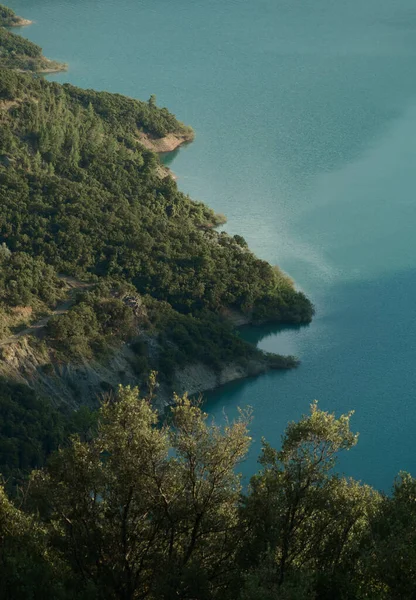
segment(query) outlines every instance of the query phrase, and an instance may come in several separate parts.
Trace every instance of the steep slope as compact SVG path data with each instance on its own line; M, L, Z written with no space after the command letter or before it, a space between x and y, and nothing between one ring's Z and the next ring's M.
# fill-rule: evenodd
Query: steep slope
M61 386L59 364L71 365L68 370L84 369L83 379L94 380L93 390L80 392L72 380L58 395L86 401L102 379L110 388L124 373L129 383L146 377L149 369L158 369L164 390L190 388L195 391L270 368L289 368L297 364L296 359L265 355L239 338L231 323L230 315L247 322L309 323L314 310L309 301L278 268L256 258L249 250L243 238L215 232L215 226L224 220L204 205L182 194L154 152L167 151L193 139L193 132L166 109L157 107L154 95L146 103L115 94L50 83L40 78L14 71L43 69L45 65L40 47L0 27L0 68L0 96L0 281L0 333L3 349L2 373L35 386L42 381L54 391ZM88 283L89 292L65 303L64 276L74 276ZM14 14L0 6L0 24L18 24ZM25 337L30 333L43 340L28 346ZM133 350L123 349L127 341Z
M0 70L0 243L4 243L3 262L10 269L16 254L45 263L57 273L76 276L86 281L107 281L107 288L97 291L100 301L82 302L72 308L65 329L53 322L47 338L67 358L95 356L97 343L111 347L138 335L138 323L132 324L131 329L114 325L102 314L101 303L121 302L116 310L127 310L122 298L136 293L147 310L145 347L157 335L157 352L144 351L146 366L158 369L169 384L173 384L178 370L183 372L189 363L206 364L218 372L230 364L258 360L259 352L239 339L222 314L235 311L252 321L272 320L283 323L308 323L314 310L307 298L295 290L289 278L252 254L241 237L218 233L213 228L219 220L211 209L183 195L170 177L161 177L160 163L156 155L142 144L143 137L157 141L174 135L178 142L192 138L193 132L167 111L156 106L153 98L146 103L118 95L61 85L8 70ZM253 371L263 370L271 362L280 367L294 366L295 361L278 361L262 356L263 363ZM56 294L49 299L54 283L42 290L44 304L53 304ZM27 300L14 296L14 305L27 304ZM123 292L113 292L116 286L124 286ZM123 313L126 323L132 317Z
M288 277L251 254L241 236L231 237L213 230L216 220L214 213L202 204L195 203L179 191L171 178L160 179L158 158L137 141L141 131L159 138L171 133L184 134L187 130L165 109L116 95L80 90L69 85L60 85L2 69L0 73L1 130L0 147L0 176L2 211L0 218L0 242L5 242L11 251L23 251L42 258L62 272L81 275L112 276L134 284L138 291L168 302L177 310L187 313L205 309L217 311L228 306L248 313L256 320L270 319L280 322L309 322L313 308L303 294L296 291Z

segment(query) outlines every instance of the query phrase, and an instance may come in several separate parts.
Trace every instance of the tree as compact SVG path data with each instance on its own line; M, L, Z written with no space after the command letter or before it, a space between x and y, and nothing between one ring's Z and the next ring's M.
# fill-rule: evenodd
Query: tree
M4 243L0 244L0 262L5 262L10 258L12 253L5 243L3 242Z
M58 600L62 597L65 579L65 572L58 558L48 551L47 545L46 530L40 526L32 516L27 515L13 505L7 498L2 486L0 486L0 575L1 579L0 600L42 600L46 598L53 598Z
M176 405L171 411L171 425L161 424L155 411L151 408L150 399L155 382L151 378L150 395L141 399L137 389L120 388L117 397L108 398L100 409L98 436L89 444L74 436L71 446L55 455L47 470L35 473L31 486L33 496L48 528L54 547L67 557L74 578L103 598L135 599L148 597L167 598L216 598L220 590L226 587L235 566L235 553L239 546L238 519L239 478L233 469L246 453L249 442L247 431L248 416L243 413L238 421L223 430L206 422L207 416L185 396L176 400Z
M73 437L69 446L55 454L46 470L34 472L24 498L24 512L11 503L0 486L0 600L55 598L59 600L133 599L166 600L359 600L410 600L415 597L416 583L416 480L404 473L397 480L391 497L383 497L367 486L333 473L337 451L351 448L358 437L349 430L350 414L338 418L312 405L311 414L288 426L280 452L264 442L261 473L253 477L246 496L241 496L240 480L234 469L245 454L250 440L246 432L250 414L242 413L237 421L222 428L208 423L199 403L192 403L186 395L176 399L167 419L161 420L150 404L156 383L152 373L147 397L140 397L138 390L120 387L117 396L108 396L99 413L97 420L81 414L83 438Z
M371 533L368 537L367 550L364 563L368 578L368 588L375 598L393 600L410 600L416 597L416 480L407 473L400 473L394 484L392 495L384 497L380 509L371 521Z
M375 509L379 500L379 495L368 487L337 476L332 472L338 451L350 449L357 442L357 435L350 431L349 422L352 413L338 417L318 409L317 403L312 403L311 414L302 418L298 423L290 423L283 438L282 451L276 451L265 441L260 460L262 471L251 479L250 492L244 502L242 512L248 532L242 564L248 566L256 565L248 579L248 590L256 579L264 592L284 594L291 590L288 597L311 598L311 586L320 592L320 598L342 598L342 576L347 562L352 569L353 560L358 558L360 541L364 530L368 529L369 517ZM263 574L260 582L259 573Z

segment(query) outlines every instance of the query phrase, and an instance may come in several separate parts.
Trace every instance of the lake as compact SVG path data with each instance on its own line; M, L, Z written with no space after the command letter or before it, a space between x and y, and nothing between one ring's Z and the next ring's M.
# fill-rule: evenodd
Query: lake
M254 472L262 435L277 447L288 420L298 419L317 397L322 408L340 413L355 409L351 427L361 433L358 446L341 459L341 471L387 491L399 469L416 472L415 434L416 430L416 232L416 6L412 0L351 0L347 4L331 0L228 0L175 0L10 0L7 4L35 24L19 32L42 46L47 57L70 63L69 71L51 79L147 99L151 94L197 131L195 142L168 158L182 190L228 216L227 231L243 235L253 250L263 258L284 268L316 305L316 317L311 325L302 329L254 328L243 334L265 350L298 355L302 362L298 370L235 382L207 395L209 412L221 421L224 409L231 418L239 407L249 404L254 408L253 449L243 468L245 475Z

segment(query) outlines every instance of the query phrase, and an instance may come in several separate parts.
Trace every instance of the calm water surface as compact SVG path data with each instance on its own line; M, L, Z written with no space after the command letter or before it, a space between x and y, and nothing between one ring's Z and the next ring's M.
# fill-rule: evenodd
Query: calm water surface
M36 23L21 33L43 46L46 56L70 63L70 71L53 79L147 99L153 93L181 119L196 128L196 142L176 153L171 164L182 190L228 216L228 231L243 235L258 255L283 267L315 302L318 313L311 327L282 331L264 327L245 334L265 350L297 354L303 361L298 371L268 374L254 380L233 383L209 395L208 410L220 420L224 409L233 417L237 407L250 403L256 411L252 431L255 441L252 454L243 467L246 474L253 473L262 434L277 446L287 421L301 417L315 397L322 407L338 413L356 409L352 426L360 432L360 444L341 461L343 472L387 490L400 468L416 473L415 433L416 429L416 233L416 6L413 0L351 0L347 3L330 0L175 0L9 0L8 5Z

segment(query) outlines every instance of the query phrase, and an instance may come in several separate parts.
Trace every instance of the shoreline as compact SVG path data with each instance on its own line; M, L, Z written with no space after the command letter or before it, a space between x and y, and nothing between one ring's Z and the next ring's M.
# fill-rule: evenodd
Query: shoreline
M190 143L194 140L194 134L193 131L189 133L170 133L163 137L159 138L152 137L148 134L140 131L136 140L147 149L159 154L171 153L183 145Z
M232 382L256 377L275 369L265 360L253 359L248 362L246 366L241 365L237 363L230 363L226 365L218 372L203 363L191 363L185 367L176 375L177 380L174 392L180 395L187 393L191 396L218 389L227 384Z
M55 361L53 349L43 349L26 334L0 346L0 375L15 382L26 385L46 396L52 393L58 403L75 409L82 405L93 406L97 404L97 400L103 392L103 387L116 389L119 384L135 386L143 386L143 380L138 379L132 366L135 356L128 344L124 343L114 351L107 361L81 359L78 363ZM186 393L190 396L197 396L219 388L231 382L254 378L275 370L288 370L269 362L268 355L249 359L245 365L234 362L227 363L217 370L201 362L191 363L176 371L173 385L160 382L154 401L155 408L163 410L174 404L174 394L181 395ZM123 375L120 382L120 371Z
M59 73L65 72L69 69L68 68L66 64L64 66L60 67L40 69L35 71L30 70L26 69L14 69L15 71L19 73L28 74L32 73L42 75L54 74Z
M68 69L68 64L66 63L60 63L51 59L44 57L43 56L43 60L46 65L50 65L51 66L46 66L46 68L38 70L37 73L42 74L51 74L55 73L66 72Z
M179 134L171 133L161 138L153 138L145 133L140 133L139 137L135 139L148 150L154 152L159 156L165 154L169 154L173 152L183 145L190 144L194 139L194 132L191 134ZM167 166L162 163L157 168L157 172L161 179L169 177L176 182L178 179L177 175Z
M15 22L7 26L10 27L22 27L30 25L34 23L34 21L27 19L25 19L21 17L16 17L19 19L18 22Z
M51 68L43 69L36 72L39 74L45 74L43 75L49 74L53 74L65 72L69 69L68 68L66 65L65 67L59 68ZM21 71L26 73L29 71Z
M222 365L219 369L215 369L203 363L190 363L176 372L174 384L170 390L161 390L161 397L167 404L171 404L173 400L173 391L179 394L187 392L191 395L201 394L209 390L217 389L230 382L258 376L272 370L292 368L297 365L296 361L290 362L293 357L279 357L277 354L273 363L270 357L265 356L249 359L245 365L233 362ZM142 131L137 130L135 138L138 143L148 150L158 154L172 153L182 145L190 143L195 139L193 129L182 126L176 133L169 133L162 137L158 138ZM42 359L26 346L26 352L19 352L16 348L13 354L15 374L25 379L24 371L31 371L32 376L26 381L29 385L39 379L45 383L52 384L48 377L38 371L43 368ZM98 384L100 374L103 382L114 383L121 368L116 373L111 366L124 352L116 352L108 366L101 365L97 366L84 364L84 377L90 384L89 393L93 396L99 391L94 384ZM235 327L243 325L254 325L251 315L244 314L231 309L224 309L225 315ZM45 63L52 67L39 70L39 74L52 74L66 71L69 66L44 58ZM161 177L169 176L176 180L176 177L169 168L161 164L158 170ZM65 367L71 372L83 370L69 362ZM22 19L18 23L14 23L15 27L32 24L30 20ZM19 373L20 358L27 368ZM65 388L65 381L61 381L58 387ZM21 351L27 342L27 337L21 346ZM71 393L67 390L65 396L70 397ZM96 378L90 377L94 370Z

